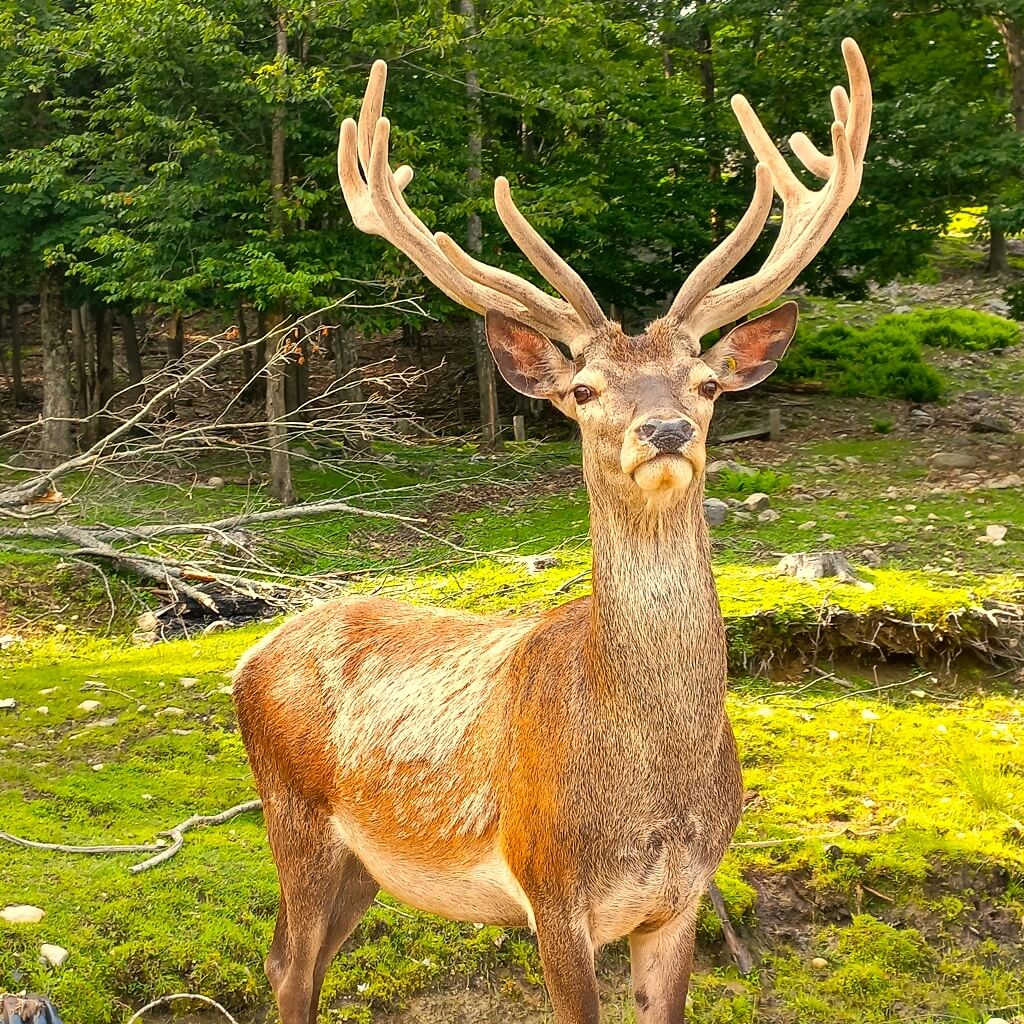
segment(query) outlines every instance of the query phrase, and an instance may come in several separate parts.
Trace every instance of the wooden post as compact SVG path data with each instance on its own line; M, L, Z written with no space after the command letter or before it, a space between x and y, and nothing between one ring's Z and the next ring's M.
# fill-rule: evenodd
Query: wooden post
M522 415L513 415L513 429L515 441L520 442L526 440L526 432L525 417Z
M772 442L780 440L782 431L781 416L781 410L777 408L769 409L769 438Z

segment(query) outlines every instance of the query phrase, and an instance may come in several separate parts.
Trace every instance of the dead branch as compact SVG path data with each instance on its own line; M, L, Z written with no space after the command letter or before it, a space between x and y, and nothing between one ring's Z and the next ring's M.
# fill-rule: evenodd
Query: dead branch
M171 859L183 846L185 833L196 827L222 824L241 814L262 808L261 800L256 799L239 804L213 815L194 815L173 828L159 834L171 838L171 844L152 857L129 868L130 873L137 874L151 869Z
M72 854L95 855L103 855L133 853L152 853L164 849L167 845L166 840L148 844L82 846L54 843L48 843L25 839L6 832L0 831L0 841L24 848Z
M741 975L746 976L752 972L754 965L752 957L744 944L739 938L729 918L727 909L720 891L713 881L708 885L708 894L720 922L726 943Z
M237 1020L219 1003L211 998L203 995L191 993L176 993L161 997L143 1006L130 1017L126 1024L134 1024L141 1019L144 1014L157 1007L178 1000L186 999L200 1002L216 1009L232 1024L238 1024Z

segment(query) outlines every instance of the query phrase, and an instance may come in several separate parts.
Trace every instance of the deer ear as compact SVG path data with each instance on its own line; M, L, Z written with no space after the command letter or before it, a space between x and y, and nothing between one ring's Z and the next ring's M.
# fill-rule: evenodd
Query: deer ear
M534 329L495 310L488 310L485 319L488 346L503 378L515 390L531 398L547 399L558 402L573 376L574 366L552 342Z
M796 302L787 302L735 328L703 355L703 361L714 371L723 390L728 391L744 390L758 384L774 371L795 334L798 316L798 308Z

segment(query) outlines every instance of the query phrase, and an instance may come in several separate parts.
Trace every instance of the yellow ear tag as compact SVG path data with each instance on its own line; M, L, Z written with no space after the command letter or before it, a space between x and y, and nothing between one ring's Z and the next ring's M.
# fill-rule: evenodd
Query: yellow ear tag
M735 373L738 364L735 358L731 356L727 356L725 362L726 369L729 374Z

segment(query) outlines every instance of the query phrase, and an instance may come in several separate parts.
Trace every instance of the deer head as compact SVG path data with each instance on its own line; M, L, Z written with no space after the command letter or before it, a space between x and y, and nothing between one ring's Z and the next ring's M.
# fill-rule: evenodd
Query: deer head
M407 165L391 170L388 160L390 122L381 115L387 68L383 60L374 63L358 121L347 119L342 126L338 156L339 180L357 228L381 236L400 249L450 298L486 317L488 343L502 376L517 392L550 401L580 425L588 484L629 504L664 506L678 502L704 470L706 439L715 401L721 393L749 388L766 378L776 367L793 336L797 320L796 303L787 303L735 328L702 355L701 337L778 298L808 265L833 232L859 190L871 118L871 89L865 62L853 39L841 43L851 89L833 88L832 156L820 152L802 132L790 137L790 148L808 171L825 181L817 191L805 187L771 140L749 103L741 96L733 96L732 107L757 160L755 189L750 205L734 229L690 274L666 314L637 336L628 336L606 316L582 279L535 231L514 203L506 177L495 179L495 207L507 231L543 278L561 295L558 299L521 278L473 259L445 233L432 233L407 205L403 194L414 174ZM776 193L782 204L782 222L776 242L762 267L749 278L721 283L750 249L766 222Z

